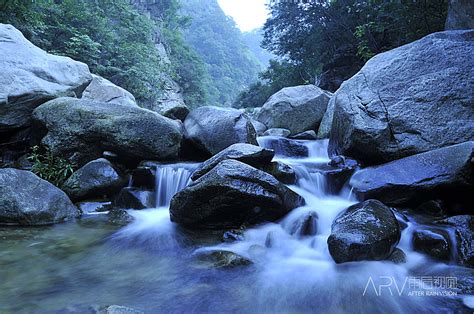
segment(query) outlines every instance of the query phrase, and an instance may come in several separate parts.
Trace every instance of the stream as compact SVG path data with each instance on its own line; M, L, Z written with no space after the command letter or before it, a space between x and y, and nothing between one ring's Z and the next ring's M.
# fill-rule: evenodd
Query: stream
M468 311L466 305L472 306L473 296L463 295L463 287L473 287L474 270L447 263L436 262L412 250L411 239L413 231L425 227L417 217L399 214L397 216L405 226L398 247L406 253L406 263L396 264L390 261L335 263L329 253L326 242L334 219L342 210L357 202L348 185L336 193L321 168L330 161L327 155L327 141L294 141L308 152L305 156L292 156L280 143L278 138L259 138L259 145L277 150L275 159L291 165L297 174L297 183L289 187L306 199L306 205L294 210L278 223L269 223L246 229L242 241L222 242L222 231L195 231L183 229L170 221L168 207L172 196L188 184L193 170L198 164L164 165L157 169L156 193L158 208L129 212L136 221L122 228L108 224L105 214L86 215L74 222L36 228L0 227L0 312L89 313L96 306L118 304L151 313L162 312L199 312L296 313L307 312L330 313L376 313L382 310L386 313L417 313ZM197 258L200 254L217 250L231 251L251 260L252 265L230 268L217 268L211 263ZM316 217L311 226L312 235L301 235L302 221L309 216ZM432 283L437 280L448 280L440 287ZM448 286L453 277L457 284Z

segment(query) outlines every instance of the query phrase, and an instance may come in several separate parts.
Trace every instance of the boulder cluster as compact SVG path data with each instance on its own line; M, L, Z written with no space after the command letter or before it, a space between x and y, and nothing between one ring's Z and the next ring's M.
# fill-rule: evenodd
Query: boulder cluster
M449 261L453 243L457 243L458 263L474 268L472 199L474 130L474 30L453 30L432 34L412 43L375 56L333 94L313 85L287 87L270 97L263 107L251 112L228 108L205 106L190 111L182 102L162 99L148 109L140 107L132 94L109 81L90 72L87 65L68 58L49 54L32 44L11 25L0 25L0 182L0 224L37 225L57 223L80 216L80 202L93 200L108 201L104 209L113 209L113 222L129 222L131 218L123 209L140 209L158 206L154 189L158 167L169 162L198 161L203 163L191 169L183 189L172 198L169 206L171 220L187 228L227 230L228 238L239 239L239 235L229 230L282 218L295 208L304 205L304 199L287 186L296 182L296 172L288 165L274 160L275 152L293 156L307 155L309 148L296 144L301 140L329 139L328 178L339 190L348 179L353 192L361 201L340 213L332 224L332 231L327 241L330 254L337 263L365 260L389 260L399 263L406 258L398 246L402 229L406 227L401 212L408 209L429 217L431 227L416 231L413 236L413 248L438 260ZM34 174L28 152L34 145L76 168L72 175L64 172L64 181L57 187ZM316 215L311 214L295 229L299 235L316 234ZM257 136L263 136L272 150L257 146Z

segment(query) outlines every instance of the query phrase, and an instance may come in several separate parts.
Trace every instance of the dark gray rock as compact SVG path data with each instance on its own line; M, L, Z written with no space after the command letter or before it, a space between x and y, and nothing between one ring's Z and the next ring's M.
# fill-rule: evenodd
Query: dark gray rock
M418 230L413 233L413 244L414 250L422 253L426 254L435 259L447 261L450 259L450 252L451 252L449 235L445 231L441 230L436 230Z
M449 0L448 11L445 27L446 30L451 30L474 29L474 2L470 0Z
M134 221L134 219L125 209L121 209L115 208L111 210L110 210L108 214L107 215L109 223L116 225L126 225Z
M221 250L222 251L205 251L199 252L198 257L201 261L204 261L212 263L214 267L221 268L231 268L241 266L247 266L252 264L252 261L249 259L233 252Z
M156 170L156 166L144 166L142 162L137 168L132 171L131 178L131 183L132 187L143 188L153 190L156 184L156 176L155 178Z
M20 31L7 24L0 24L0 67L1 71L0 80L0 142L4 142L2 132L29 126L31 122L31 115L34 109L41 104L54 98L66 95L79 96L92 79L91 74L86 64L78 62L66 57L52 55L35 46L24 37Z
M78 210L70 200L65 193L50 183L40 178L31 172L27 171L8 168L0 169L0 224L25 225L43 225L61 222L75 217L79 214Z
M230 146L215 155L203 163L196 169L191 178L192 180L196 180L200 177L207 173L218 164L222 161L228 159L238 160L239 161L258 168L262 166L270 163L274 156L274 152L271 150L263 148L259 146L241 143L237 143Z
M438 221L437 223L446 225L454 227L456 235L457 245L458 254L460 263L468 267L474 268L474 216L470 215L457 215L459 216L454 216Z
M185 138L196 146L200 150L209 155L214 155L231 145L237 143L242 143L257 144L256 139L256 132L250 120L245 114L238 110L234 109L207 106L200 107L192 111L187 117L184 122L185 132Z
M119 104L126 105L134 107L138 107L138 106L134 97L131 93L124 89L114 84L108 80L97 75L93 75L93 79L84 91L81 98L84 99L101 102L113 104Z
M176 120L184 121L190 112L189 108L183 103L181 102L167 102L169 103L162 104L157 108L155 108L156 111L162 115L168 118Z
M264 124L269 128L284 128L290 130L292 134L297 134L305 131L318 129L320 123L326 110L328 102L332 94L313 85L301 85L303 86L288 87L283 89L271 96L261 109L257 120Z
M89 199L114 196L122 188L126 181L107 159L101 158L90 162L73 173L65 182L62 187L62 188L74 202Z
M78 165L82 165L91 160L101 157L104 151L111 151L125 159L136 162L147 159L152 160L171 160L177 157L182 137L182 127L181 123L164 117L149 110L125 105L104 103L72 98L58 98L42 105L34 110L33 116L38 126L38 134L46 129L46 135L42 140L42 145L50 149L53 154L67 158Z
M210 228L236 228L247 222L253 224L267 221L274 221L281 218L294 208L300 206L303 201L301 197L285 186L272 176L241 162L234 160L223 160L209 172L192 183L173 197L170 208L171 220L186 226Z
M274 150L277 156L298 157L308 157L309 153L308 147L299 141L285 138L277 137L260 137L259 140L260 145L270 149Z
M117 196L114 201L114 206L123 209L143 209L156 207L155 206L156 201L155 196L155 192L153 191L127 187L128 188L123 188Z
M396 264L401 264L406 263L406 254L401 249L397 248L396 247L392 254L388 257L388 260Z
M474 140L474 130L472 123L474 115L474 60L472 56L474 49L474 30L434 33L414 42L375 56L354 76L342 84L341 88L335 93L335 106L329 146L330 155L340 154L352 157L366 164L376 164L398 159L411 155L464 142Z
M315 131L311 130L310 130L290 136L291 139L304 140L315 140L317 139L317 135L316 135Z
M269 128L271 129L267 129L263 134L263 136L273 136L282 137L286 138L287 137L291 134L290 130L282 128Z
M292 184L296 183L297 178L294 169L292 168L288 165L284 163L277 161L276 162L272 162L259 168L260 169L270 174L280 181L281 182L285 184Z
M398 223L392 211L382 203L376 200L368 200L351 206L338 215L333 223L330 236L328 239L328 246L330 254L337 263L342 263L351 261L372 260L386 260L393 252L400 239L400 231Z
M363 169L355 173L350 181L350 185L354 188L354 192L363 199L375 198L389 205L399 205L416 203L443 195L448 195L455 189L457 197L470 193L472 186L472 161L474 141L471 141L407 157L378 166Z
M317 234L317 222L318 216L316 212L310 212L297 221L293 226L291 230L290 234L295 235L302 237L307 236L313 236Z

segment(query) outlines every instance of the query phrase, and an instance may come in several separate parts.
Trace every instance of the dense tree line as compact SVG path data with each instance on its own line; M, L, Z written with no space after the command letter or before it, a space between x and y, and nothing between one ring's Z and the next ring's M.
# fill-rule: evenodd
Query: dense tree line
M271 15L264 27L263 47L269 50L279 57L279 61L272 62L268 70L260 74L261 82L255 84L241 94L233 106L242 107L261 106L268 96L285 86L305 84L317 84L326 89L334 91L344 81L357 72L368 59L377 54L416 40L430 33L443 30L447 12L447 0L319 0L313 1L275 1L270 4Z
M208 102L212 105L230 105L240 91L247 87L257 79L257 74L261 69L258 61L246 45L242 34L232 19L225 15L216 0L187 0L182 2L182 15L191 17L190 26L183 30L187 43L191 45L205 63L210 79L204 78L209 97Z

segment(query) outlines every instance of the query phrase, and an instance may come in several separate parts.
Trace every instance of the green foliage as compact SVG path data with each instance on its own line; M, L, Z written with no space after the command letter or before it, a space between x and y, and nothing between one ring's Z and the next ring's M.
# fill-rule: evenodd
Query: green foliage
M1 23L10 23L21 30L34 44L52 53L68 56L89 65L91 71L104 77L132 92L139 103L155 102L161 95L164 83L163 74L171 74L171 69L163 63L156 49L153 37L157 26L145 15L136 10L127 0L103 0L99 1L91 0L41 0L29 1L14 0L1 4L0 19Z
M208 105L230 105L237 95L239 90L244 89L257 79L257 75L261 68L258 61L246 46L242 34L233 21L225 15L216 0L187 0L182 2L182 14L191 17L191 25L184 30L184 36L186 41L198 54L205 64L205 71L209 74L201 78L206 90Z
M67 178L73 174L74 170L73 165L66 160L53 155L50 150L46 150L41 152L39 146L34 146L31 153L27 159L33 163L31 171L43 179L46 180L59 187L64 183Z
M253 91L243 92L236 105L250 104L252 101L242 101L242 97L249 96L254 97L258 90L266 91L273 90L277 87L310 83L318 84L322 74L336 73L342 81L347 79L363 66L364 62L377 54L416 40L428 34L443 30L447 12L447 0L318 0L314 1L272 1L270 7L271 15L264 27L263 47L269 50L281 59L289 74L286 78L281 76L281 71L267 71L262 75L266 78L260 85L256 84L251 87ZM334 90L333 84L321 87ZM253 104L261 103L260 99Z

